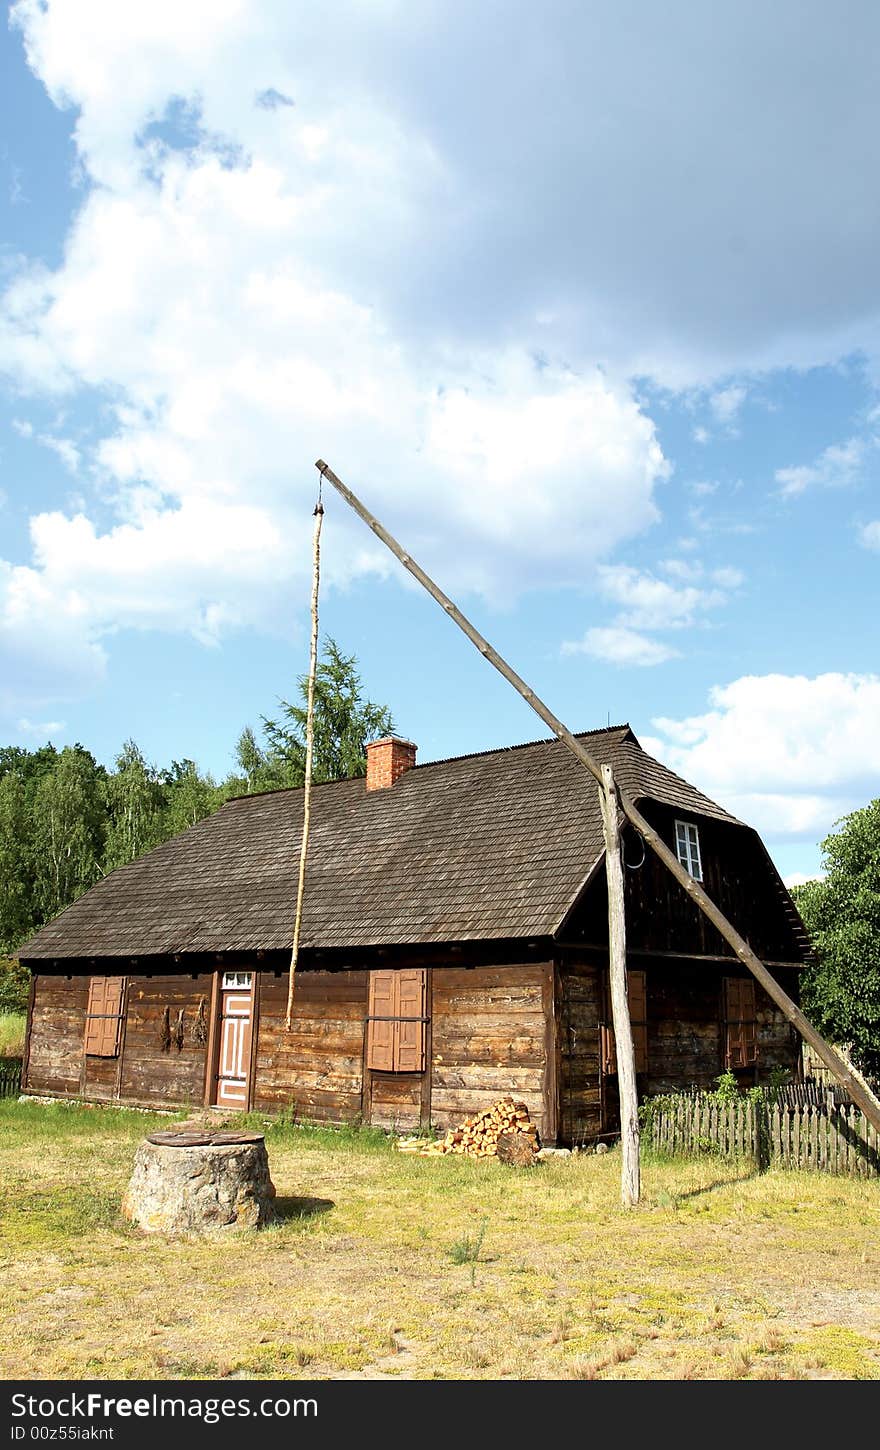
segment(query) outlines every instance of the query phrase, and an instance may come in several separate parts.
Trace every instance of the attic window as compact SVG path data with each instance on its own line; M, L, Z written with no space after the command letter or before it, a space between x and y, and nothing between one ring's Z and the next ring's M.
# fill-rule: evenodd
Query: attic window
M676 850L677 857L680 863L696 881L703 881L698 829L693 823L675 820Z

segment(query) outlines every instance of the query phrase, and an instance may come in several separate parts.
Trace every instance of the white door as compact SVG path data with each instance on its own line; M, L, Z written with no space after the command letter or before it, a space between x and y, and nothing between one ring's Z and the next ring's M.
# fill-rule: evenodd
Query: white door
M252 1005L252 973L235 971L224 973L220 996L221 1014L216 1104L246 1110L248 1104L251 1045Z

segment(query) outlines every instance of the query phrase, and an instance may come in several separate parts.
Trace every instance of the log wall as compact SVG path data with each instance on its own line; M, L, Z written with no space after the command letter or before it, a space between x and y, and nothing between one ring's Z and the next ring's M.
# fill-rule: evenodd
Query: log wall
M128 978L127 1005L121 1050L120 1098L137 1103L164 1106L188 1104L201 1106L203 1102L206 1066L206 1046L192 1041L192 1030L201 996L206 998L206 1012L210 1010L212 977L206 973L195 977L178 975L132 976ZM174 1033L179 1011L184 1012L184 1041L180 1049L174 1041L168 1049L162 1047L162 1022L166 1006L169 1010L170 1025Z
M587 961L576 965L562 964L557 973L558 1046L560 1069L559 1101L560 1137L564 1143L577 1143L597 1138L602 1130L602 1112L599 1047L599 1025L603 1018L603 975L608 969Z
M635 957L630 964L646 973L648 1071L638 1076L639 1098L690 1087L713 1089L724 1067L723 976L745 975L733 968L684 962L654 963L644 957ZM567 958L560 963L557 976L560 1076L560 1137L567 1142L587 1141L619 1128L617 1078L600 1074L599 1023L611 1021L606 995L607 964L603 961ZM755 987L758 1053L757 1068L744 1069L738 1074L744 1086L769 1082L776 1068L797 1075L800 1043L779 1009L756 983ZM777 971L776 975L784 989L797 1000L797 972Z
M439 1128L454 1126L467 1116L491 1106L500 1097L510 1094L525 1103L544 1140L555 1138L555 1054L548 1054L547 990L552 981L552 966L544 964L490 968L433 968L431 1083L431 1122Z
M90 976L70 977L39 974L34 979L27 1071L23 1087L29 1093L86 1098L91 1101L125 1101L140 1105L173 1106L203 1103L205 1073L205 1045L193 1042L191 1032L201 995L210 1004L211 974L190 975L132 976L127 978L119 1052L113 1057L85 1055L84 1046ZM173 1030L180 1010L184 1013L183 1045L179 1049L174 1041L168 1049L162 1047L162 1019L167 1005Z
M276 1111L293 1107L303 1119L343 1122L357 1119L362 1112L364 1042L368 979L365 971L302 971L296 975L292 1028L289 1033L285 1027L288 981L286 974L261 973L255 1066L252 1102L255 1107Z
M76 1096L80 1093L89 978L79 977L71 978L41 974L34 977L30 1029L29 1055L23 1089L29 1092L54 1096Z
M369 1082L369 1109L365 1113L372 1125L403 1131L412 1131L421 1125L422 1090L424 1073L387 1073L368 1070Z

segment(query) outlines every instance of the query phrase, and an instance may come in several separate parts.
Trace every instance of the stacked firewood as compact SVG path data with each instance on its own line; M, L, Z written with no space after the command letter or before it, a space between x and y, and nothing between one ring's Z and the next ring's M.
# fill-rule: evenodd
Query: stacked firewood
M508 1096L498 1100L491 1108L466 1120L459 1126L447 1131L443 1138L435 1140L413 1137L397 1140L398 1151L423 1155L462 1154L482 1158L496 1156L504 1161L517 1164L533 1163L541 1146L536 1125L531 1122L527 1106Z

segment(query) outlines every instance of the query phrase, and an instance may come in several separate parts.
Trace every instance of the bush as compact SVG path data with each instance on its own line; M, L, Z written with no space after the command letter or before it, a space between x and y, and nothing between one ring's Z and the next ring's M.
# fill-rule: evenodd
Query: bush
M0 1013L27 1013L30 982L30 972L16 960L8 958L0 958Z

